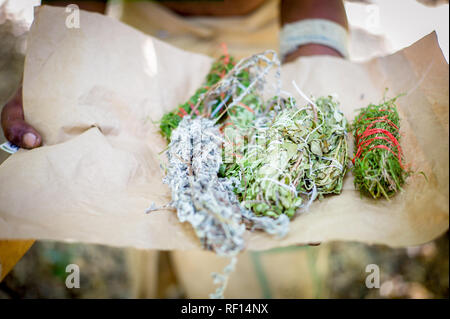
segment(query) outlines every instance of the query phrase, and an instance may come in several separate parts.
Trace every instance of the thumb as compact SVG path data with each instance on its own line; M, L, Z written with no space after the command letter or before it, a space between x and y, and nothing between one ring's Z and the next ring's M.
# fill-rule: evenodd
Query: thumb
M23 112L21 90L19 90L15 97L7 104L4 107L1 114L1 123L4 134L7 140L16 145L23 148L30 149L40 146L42 142L42 139L40 135L35 129L25 122Z
M3 128L6 139L12 143L22 148L31 149L40 146L42 141L41 137L37 131L23 120L19 119L20 120L8 121Z

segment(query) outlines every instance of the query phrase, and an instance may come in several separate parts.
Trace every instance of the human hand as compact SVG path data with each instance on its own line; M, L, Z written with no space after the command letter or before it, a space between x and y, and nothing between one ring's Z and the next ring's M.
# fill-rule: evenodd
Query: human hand
M8 141L22 148L31 149L40 146L42 142L42 139L40 135L33 127L26 123L24 117L22 97L22 86L16 94L3 108L1 115L1 125L5 136Z

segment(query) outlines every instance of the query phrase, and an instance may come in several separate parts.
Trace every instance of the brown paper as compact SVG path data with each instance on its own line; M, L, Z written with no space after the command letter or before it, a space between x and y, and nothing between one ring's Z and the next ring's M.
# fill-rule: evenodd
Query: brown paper
M162 181L162 172L159 166L165 155L158 155L166 146L155 123L165 113L187 99L202 82L212 62L210 58L176 49L110 18L93 13L81 12L79 29L65 27L66 13L62 8L40 7L29 35L25 67L23 92L25 117L43 136L44 146L33 150L20 150L0 165L0 238L29 238L84 242L155 249L201 249L199 242L189 224L181 224L173 211L144 212L152 202L162 206L170 201L170 191ZM398 102L401 119L402 143L407 161L414 170L425 172L428 182L420 173L410 177L403 191L390 201L362 198L354 188L351 172L347 173L342 194L316 201L307 212L291 221L290 234L281 241L261 232L245 233L249 249L266 249L279 246L336 240L344 240L400 246L414 245L430 241L448 229L449 194L448 121L448 67L439 48L435 34L431 34L409 47L393 55L372 60L366 63L354 63L331 57L315 57L303 58L282 67L283 89L296 94L291 83L294 79L304 92L315 96L337 94L347 120L353 119L356 109L381 100L387 87L389 96L406 93Z

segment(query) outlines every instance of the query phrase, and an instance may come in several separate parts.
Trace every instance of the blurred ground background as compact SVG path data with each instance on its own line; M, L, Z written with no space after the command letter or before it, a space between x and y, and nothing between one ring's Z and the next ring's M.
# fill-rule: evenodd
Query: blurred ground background
M328 272L313 279L317 284L310 289L314 289L314 296L321 298L448 298L449 264L448 232L434 241L421 246L395 249L383 246L373 246L357 243L330 243L315 247L305 247L312 258L319 250L328 249ZM130 298L139 296L136 286L136 278L130 265L130 254L133 250L96 245L68 244L41 241L35 243L13 270L0 284L0 298ZM448 5L445 1L385 0L373 0L363 4L358 1L345 2L352 35L351 59L355 61L365 60L377 55L392 53L410 44L436 29L443 53L448 62L449 40L449 16ZM148 284L156 286L154 296L161 298L178 298L186 296L171 265L169 253L163 252L157 257L158 273L154 276L146 279ZM37 5L40 0L14 0L9 3L10 9L20 12L28 26L32 21L33 15L30 3ZM80 289L67 289L65 285L66 276L65 267L71 263L79 265L81 272ZM377 289L366 289L365 281L367 274L365 270L367 264L378 264L381 272L381 287ZM21 57L16 55L17 64L5 63L0 62L0 72L6 68L20 68ZM0 53L9 50L4 36L0 33ZM1 86L5 83L0 76L0 91L14 90L9 87ZM361 37L365 39L366 46L357 46ZM17 36L21 36L23 29L12 32ZM2 153L0 157L0 163L7 155ZM368 45L368 39L372 39L373 45ZM0 13L0 26L3 18ZM445 3L438 6L433 6L439 3ZM1 5L6 0L0 0ZM4 141L1 135L0 142Z
M317 298L448 298L449 276L449 258L448 233L434 241L420 246L394 249L377 245L373 246L357 243L334 243L324 244L318 247L304 247L312 252L328 247L331 251L328 257L329 271L325 277L315 278L321 283L315 294ZM34 244L13 270L0 284L0 298L136 298L132 276L127 263L127 250L97 245L66 244L40 241ZM159 255L159 271L157 282L152 283L158 286L156 296L160 298L181 298L186 297L181 286L177 284L176 277L169 262L168 252ZM66 276L65 267L71 263L79 265L81 272L79 289L67 289L65 285ZM365 272L367 264L377 264L380 269L380 288L368 289L365 284L367 273Z

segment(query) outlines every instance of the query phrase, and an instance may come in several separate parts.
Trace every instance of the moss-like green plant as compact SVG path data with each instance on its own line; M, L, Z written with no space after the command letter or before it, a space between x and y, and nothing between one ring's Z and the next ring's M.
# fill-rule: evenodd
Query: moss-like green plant
M355 139L355 152L353 160L353 167L354 181L356 188L360 190L362 194L368 195L376 199L382 197L388 199L401 190L406 178L411 173L405 168L402 150L400 144L400 121L395 102L398 97L386 101L378 105L372 104L360 110L351 127L353 135Z

